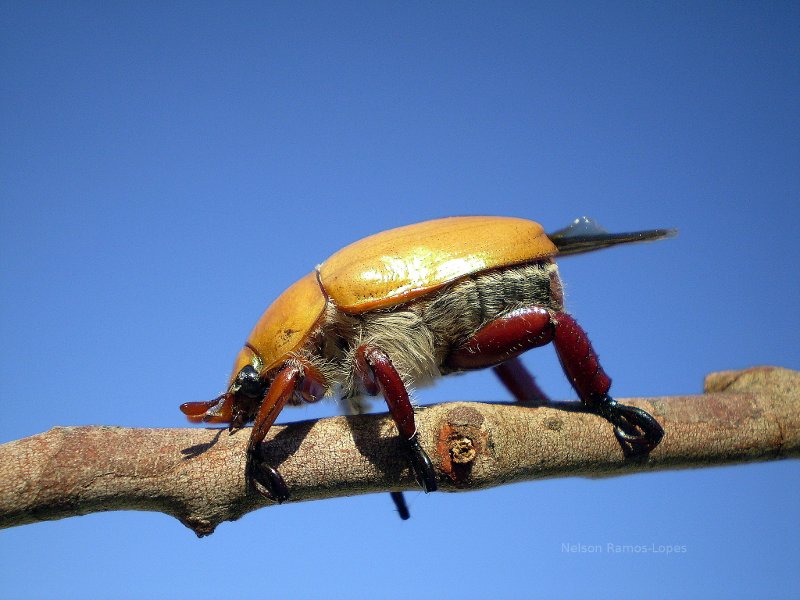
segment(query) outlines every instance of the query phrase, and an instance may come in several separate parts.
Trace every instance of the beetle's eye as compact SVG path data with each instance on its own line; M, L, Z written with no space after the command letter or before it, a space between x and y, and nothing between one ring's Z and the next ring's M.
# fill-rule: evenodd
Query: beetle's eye
M260 396L263 391L263 385L259 377L257 370L251 365L244 366L237 376L236 381L239 386L239 392L246 396L254 398Z

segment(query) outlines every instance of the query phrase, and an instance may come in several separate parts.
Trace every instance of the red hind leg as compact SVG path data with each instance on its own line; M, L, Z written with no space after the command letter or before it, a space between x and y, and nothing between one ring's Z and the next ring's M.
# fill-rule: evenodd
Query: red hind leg
M663 435L663 429L653 417L641 409L620 404L608 395L611 381L600 365L598 357L584 331L570 315L559 312L553 313L542 307L535 306L516 310L487 324L447 357L445 363L448 368L463 370L495 367L497 374L518 400L524 401L528 398L546 398L516 358L525 351L553 341L563 368L580 399L593 411L615 425L615 435L634 452L649 452L659 443Z
M565 313L559 313L554 316L557 322L554 344L565 373L581 399L589 408L613 424L617 438L630 449L631 453L649 452L657 446L664 434L663 428L650 414L638 408L620 404L608 395L611 380L599 364L599 359L586 334L573 317Z
M549 403L549 397L538 387L534 379L517 357L529 349L547 344L553 339L555 329L550 312L542 307L535 306L516 310L503 317L490 322L480 329L460 347L449 354L446 360L446 366L459 370L478 369L492 366L496 375L517 400L522 403L540 405Z
M497 365L514 358L528 350L549 343L553 339L555 328L550 312L542 307L535 306L515 310L503 317L491 321L485 325L463 344L448 355L445 362L448 367L459 370L481 369Z

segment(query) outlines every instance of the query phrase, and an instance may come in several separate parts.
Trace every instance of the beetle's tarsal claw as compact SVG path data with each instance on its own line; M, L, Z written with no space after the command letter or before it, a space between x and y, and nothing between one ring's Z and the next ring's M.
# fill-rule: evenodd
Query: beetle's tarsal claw
M288 487L280 473L272 466L260 460L250 457L248 461L248 471L257 491L263 496L278 503L286 501L290 496Z
M663 428L653 416L639 408L618 403L607 395L600 404L597 412L614 425L614 431L617 438L625 447L631 455L637 455L649 453L659 444L664 434Z
M407 520L410 518L410 514L403 492L390 492L391 498L395 505L401 520Z
M416 433L413 437L406 441L407 447L412 468L415 474L416 479L426 493L438 490L438 484L435 471L428 455L419 443Z
M246 420L244 411L240 409L235 409L231 418L231 421L227 430L231 433L240 429L244 426Z

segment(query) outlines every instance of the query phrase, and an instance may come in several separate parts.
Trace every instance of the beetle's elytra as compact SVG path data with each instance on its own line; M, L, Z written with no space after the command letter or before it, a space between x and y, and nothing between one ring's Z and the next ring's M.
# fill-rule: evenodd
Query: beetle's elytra
M248 446L248 475L265 488L264 495L281 502L289 496L288 488L277 470L258 459L258 448L283 407L337 392L355 403L360 395L382 393L407 449L413 471L426 492L437 489L436 473L428 456L418 442L414 413L407 389L447 374L491 367L518 401L543 404L549 401L517 358L524 351L553 342L567 377L586 406L611 422L618 438L632 452L650 452L659 442L664 432L656 420L643 410L619 404L608 395L611 381L602 368L586 334L563 307L562 289L554 256L589 251L620 243L660 239L674 234L671 229L609 235L585 219L548 236L534 221L504 217L450 217L407 226L372 235L342 249L287 289L265 310L236 359L226 393L211 401L183 403L181 410L194 422L230 423L231 431L255 421ZM400 495L393 494L403 514Z

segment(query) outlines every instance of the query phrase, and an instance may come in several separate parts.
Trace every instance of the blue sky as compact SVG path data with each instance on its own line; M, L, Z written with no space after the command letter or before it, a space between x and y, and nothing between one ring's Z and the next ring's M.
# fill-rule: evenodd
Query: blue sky
M613 230L677 226L681 236L666 242L562 260L568 307L591 335L618 397L700 393L705 373L765 364L800 368L797 257L798 199L800 195L800 14L797 3L410 3L4 2L0 7L0 369L0 442L35 434L57 425L183 426L179 402L211 398L224 386L232 359L257 316L280 291L338 248L362 236L399 225L453 214L500 214L532 218L551 231L586 213ZM469 494L408 494L413 519L401 523L385 494L290 505L255 512L201 540L166 515L133 512L100 514L0 531L0 596L7 598L207 598L224 593L273 594L289 598L527 597L618 597L646 589L651 597L797 597L800 593L799 462L784 462L593 480L575 478L520 484ZM490 372L449 379L418 394L419 402L509 399ZM565 554L562 543L685 545L682 555ZM574 398L550 347L524 357L543 387L556 398ZM279 421L337 414L332 404L285 411ZM258 275L243 282L243 265Z

